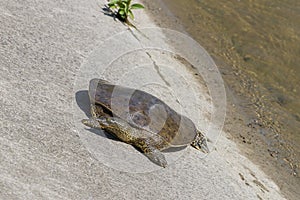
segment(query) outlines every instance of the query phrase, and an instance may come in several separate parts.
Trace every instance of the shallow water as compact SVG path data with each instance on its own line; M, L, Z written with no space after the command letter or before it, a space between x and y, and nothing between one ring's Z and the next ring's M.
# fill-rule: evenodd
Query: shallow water
M239 110L244 116L243 123L254 130L253 133L259 136L263 147L257 148L259 142L255 142L251 148L255 148L254 153L266 153L279 170L284 170L282 182L279 186L286 190L292 190L296 194L300 187L299 174L300 142L300 43L300 0L212 0L208 1L200 0L158 0L159 4L162 9L161 16L170 11L175 22L180 22L185 30L207 50L214 58L232 95L229 94L230 104L238 104ZM156 17L158 24L165 19ZM281 178L278 174L279 183ZM159 11L151 11L155 13Z
M182 1L178 0L164 0L171 9L181 13L177 15L183 23L186 29L193 37L199 41L206 40L199 32L203 32L203 28L207 29L205 37L213 37L219 41L218 53L229 53L232 55L227 55L227 60L237 63L236 66L248 72L260 82L270 93L274 106L279 106L297 121L300 121L300 60L300 2L297 0L273 0L219 1L215 0L211 1L189 0ZM299 132L294 134L300 134Z

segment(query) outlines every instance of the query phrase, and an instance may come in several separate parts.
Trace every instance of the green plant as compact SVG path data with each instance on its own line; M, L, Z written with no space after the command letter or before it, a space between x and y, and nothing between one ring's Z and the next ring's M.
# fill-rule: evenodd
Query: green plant
M124 22L129 23L128 18L128 17L133 20L134 18L134 16L132 10L135 9L142 9L145 7L142 5L137 3L131 4L131 0L110 0L110 1L108 4L108 5L111 10L116 12L116 15L118 19Z

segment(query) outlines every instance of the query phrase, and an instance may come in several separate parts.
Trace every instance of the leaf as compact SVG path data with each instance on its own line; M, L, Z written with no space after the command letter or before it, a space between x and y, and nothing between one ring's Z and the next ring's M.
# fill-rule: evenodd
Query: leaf
M110 9L115 9L118 8L114 5L108 5Z
M109 4L116 4L121 0L113 0L109 1L108 5Z
M118 12L120 15L120 16L124 16L125 12L122 8L122 11L120 8Z
M113 3L109 3L107 4L110 8L114 6L116 5Z
M108 7L112 9L117 9L119 7L118 4L118 2L121 0L112 0L106 5L110 6Z
M134 4L132 4L130 8L133 9L142 9L145 7L143 5L136 3Z
M132 0L121 0L128 5L130 5L131 1Z
M128 16L133 20L134 20L134 16L131 10L128 11Z
M125 14L126 13L127 15L128 11L129 8L127 4L123 2Z
M119 7L123 9L126 8L127 4L126 6L126 3L120 1L118 4Z
M117 5L117 4L119 0L113 0L109 2L108 5L109 7L113 5Z

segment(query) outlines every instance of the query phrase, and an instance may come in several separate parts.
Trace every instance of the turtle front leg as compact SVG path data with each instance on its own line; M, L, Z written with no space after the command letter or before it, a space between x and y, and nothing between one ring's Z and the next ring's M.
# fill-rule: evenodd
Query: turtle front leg
M141 129L132 127L129 123L119 118L111 117L102 117L98 118L92 117L91 118L82 120L82 123L89 127L103 129L108 132L114 135L122 141L126 143L130 144L140 149L151 161L160 166L165 167L167 166L167 161L162 153L159 149L162 147L166 146L166 142L158 136L154 134L153 136L151 132Z

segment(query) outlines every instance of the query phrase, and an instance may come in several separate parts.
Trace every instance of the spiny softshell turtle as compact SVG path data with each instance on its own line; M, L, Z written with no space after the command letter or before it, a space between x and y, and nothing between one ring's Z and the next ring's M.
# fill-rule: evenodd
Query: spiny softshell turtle
M123 142L130 144L138 148L153 162L165 168L167 164L164 156L160 151L173 147L185 146L190 144L197 149L207 153L208 149L204 135L196 129L194 124L191 120L184 116L179 114L158 98L150 94L140 90L134 89L112 84L107 81L100 79L91 79L89 86L89 96L91 104L91 118L82 120L83 124L90 127L102 129L114 135Z

